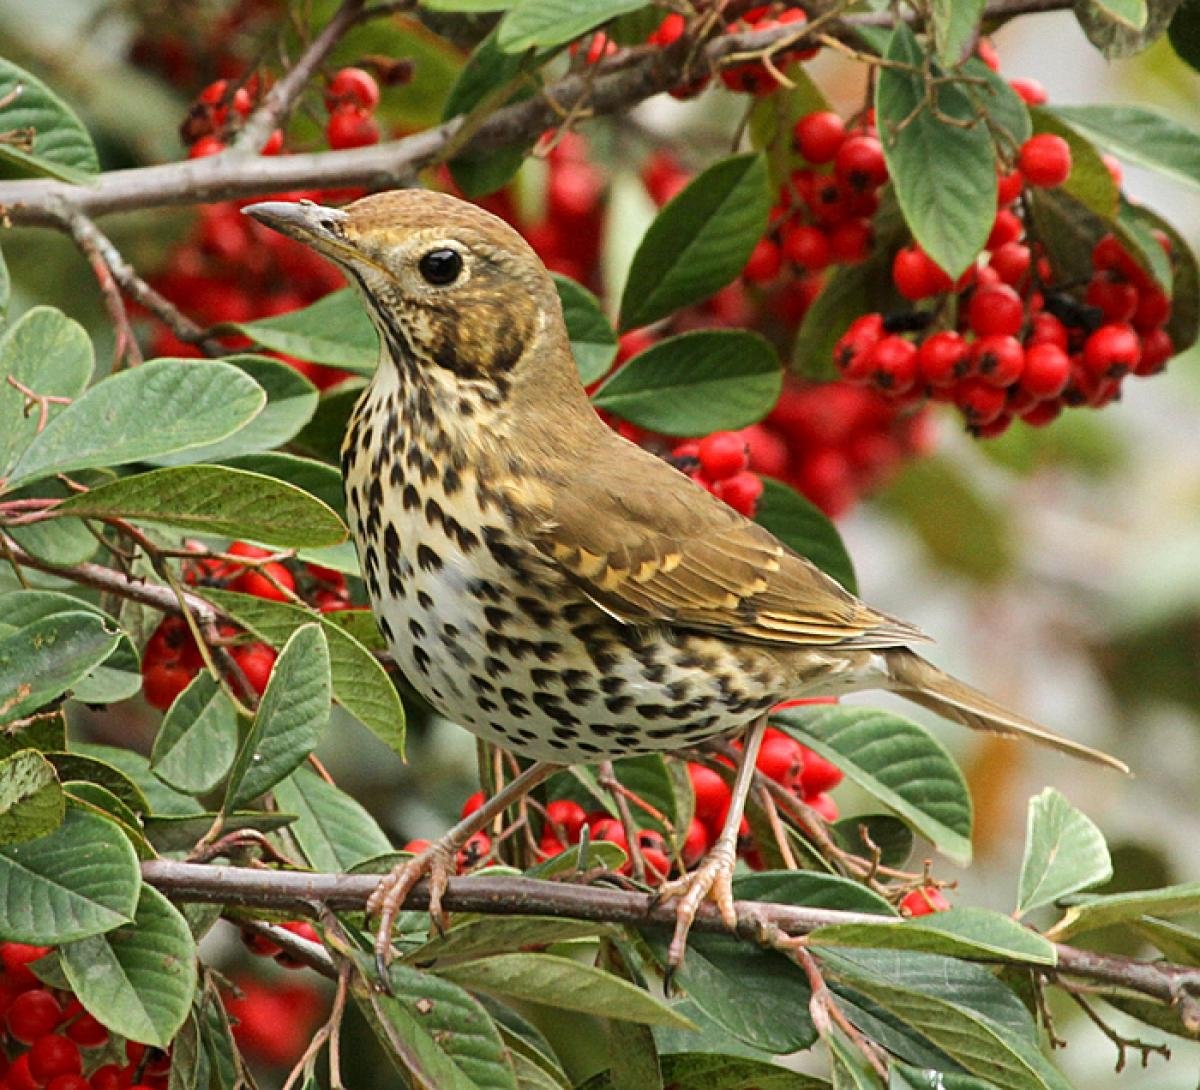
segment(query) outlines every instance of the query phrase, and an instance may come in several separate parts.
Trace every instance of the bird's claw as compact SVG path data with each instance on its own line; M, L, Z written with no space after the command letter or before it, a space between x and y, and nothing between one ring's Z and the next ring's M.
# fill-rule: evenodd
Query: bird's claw
M700 905L706 900L715 901L723 921L730 930L736 930L737 922L732 883L736 860L736 852L725 845L718 842L695 870L663 885L655 898L655 904L678 899L675 913L676 921L673 936L668 950L667 969L668 978L672 977L683 963L689 933Z
M429 876L429 911L433 925L442 933L448 925L448 918L442 906L442 901L454 863L457 846L440 842L432 844L423 851L399 864L381 880L367 901L366 915L378 918L374 948L376 965L380 985L385 992L390 992L388 968L393 955L392 936L396 918L413 888L424 877Z

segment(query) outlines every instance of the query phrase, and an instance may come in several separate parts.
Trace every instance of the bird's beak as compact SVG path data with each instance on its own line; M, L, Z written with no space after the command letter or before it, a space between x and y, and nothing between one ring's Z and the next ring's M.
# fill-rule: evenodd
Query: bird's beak
M320 205L308 200L295 201L267 201L245 206L242 211L264 225L332 257L344 256L349 248L344 239L344 225L348 215L344 211Z

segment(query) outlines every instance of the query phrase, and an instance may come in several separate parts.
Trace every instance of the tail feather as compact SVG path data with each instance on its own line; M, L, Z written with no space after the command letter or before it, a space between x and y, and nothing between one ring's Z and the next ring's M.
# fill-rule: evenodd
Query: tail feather
M977 690L944 672L915 653L906 649L882 651L892 691L943 716L973 729L1006 735L1025 736L1064 752L1130 773L1129 767L1117 758L1059 735L1020 715L1009 710Z

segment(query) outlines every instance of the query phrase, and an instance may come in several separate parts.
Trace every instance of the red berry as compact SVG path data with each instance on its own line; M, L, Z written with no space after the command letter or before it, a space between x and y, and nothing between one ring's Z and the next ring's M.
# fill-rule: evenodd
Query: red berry
M853 264L863 261L869 254L873 239L873 231L870 220L862 218L848 220L833 227L828 234L828 238L831 260L836 263Z
M1005 391L978 378L967 378L954 389L954 400L968 423L975 426L981 426L997 419L1004 410L1006 403Z
M997 387L1008 387L1019 379L1024 367L1024 349L1015 337L1005 334L988 334L975 341L971 350L974 365L973 370L984 382Z
M1143 335L1141 359L1135 368L1135 373L1141 376L1147 376L1160 372L1174 353L1174 346L1170 335L1164 328L1157 328Z
M647 883L651 885L660 884L670 872L672 864L668 856L662 849L655 847L641 849L642 858L645 868L645 875Z
M17 995L9 1005L6 1016L9 1033L19 1042L30 1044L53 1031L62 1020L63 1009L50 991L44 988L35 988Z
M647 39L648 44L656 45L660 47L666 47L678 40L684 33L686 29L686 21L684 15L677 13L671 13L666 15L658 27Z
M708 849L710 842L709 830L700 819L694 817L691 822L681 850L682 857L686 866L692 866L700 860Z
M828 794L822 793L814 796L805 798L805 803L819 814L824 821L832 823L839 818L839 810L837 804Z
M465 818L479 810L486 800L486 795L481 789L467 797L462 806L460 812L460 818Z
M379 142L380 131L373 117L352 105L342 105L331 111L326 127L326 139L331 149L340 150L372 145Z
M1020 330L1024 320L1025 311L1021 296L1006 283L977 289L972 295L968 308L967 318L972 330L979 336L1000 335L1016 335Z
M763 489L762 481L756 474L744 470L713 484L712 490L715 495L741 514L748 518L752 518Z
M868 350L884 336L882 314L873 311L854 320L846 332L836 343L834 351L834 361L844 377L852 381L865 378L865 362Z
M1171 300L1161 289L1151 284L1139 289L1137 306L1131 321L1137 330L1144 334L1165 324L1171 315Z
M867 381L876 389L888 396L897 397L909 392L916 383L918 373L917 348L913 343L897 335L887 335L871 347L864 362Z
M458 874L469 871L483 862L492 850L492 840L485 832L481 831L471 836L461 850L457 853L456 862Z
M937 887L927 886L910 892L899 902L899 909L904 916L917 917L947 910L952 907Z
M38 1090L43 1084L34 1078L30 1069L30 1058L27 1052L16 1057L6 1072L4 1084L8 1090Z
M82 1012L66 1027L65 1032L70 1039L80 1046L86 1048L98 1047L106 1042L109 1037L108 1029L87 1012Z
M378 83L372 75L361 68L347 67L338 71L328 83L325 93L325 103L328 110L332 113L345 103L369 113L378 105L380 94Z
M243 929L241 933L241 939L243 944L250 953L256 956L267 957L274 957L281 953L282 948L268 936L254 931Z
M423 852L431 846L432 842L427 839L419 838L415 838L408 841L401 850L405 852L409 852L415 855Z
M598 841L605 841L615 844L628 852L629 845L623 825L619 820L606 816L591 823L590 830L592 839Z
M1063 322L1053 315L1046 312L1040 312L1034 315L1029 340L1029 344L1046 343L1053 343L1065 351L1068 347L1068 334Z
M898 251L893 260L892 275L897 290L908 299L915 301L940 293L948 291L955 285L940 267L936 265L920 247L914 244Z
M1106 324L1092 333L1084 344L1083 363L1086 370L1096 378L1115 379L1137 369L1141 356L1141 343L1136 331L1127 325Z
M985 249L993 252L1006 244L1018 241L1024 235L1024 225L1020 218L1010 209L1001 207L998 211L991 230L985 244Z
M264 156L273 156L278 154L282 151L284 143L284 135L281 129L275 129L270 134L260 150L260 154Z
M567 845L554 833L553 829L547 826L543 830L539 843L539 850L543 858L552 858L566 850Z
M128 1090L132 1073L113 1063L108 1063L94 1070L89 1079L92 1090Z
M993 250L989 263L990 267L995 270L1003 283L1016 288L1024 284L1027 279L1032 262L1032 254L1028 246L1017 241L1009 241Z
M748 451L744 438L737 433L725 431L712 433L700 441L698 449L698 456L703 473L711 481L724 480L745 469L748 464Z
M876 137L860 134L848 136L837 150L834 162L835 175L839 182L855 192L876 189L889 179L881 143Z
M714 828L714 823L728 806L731 795L730 788L719 774L708 767L689 762L687 768L695 799L695 814L710 830Z
M759 284L769 282L779 275L782 265L782 258L779 247L772 240L764 238L757 242L741 274L752 283Z
M1031 408L1020 414L1021 418L1026 424L1036 427L1045 426L1054 421L1061 413L1063 405L1060 400L1045 400L1037 403Z
M821 272L830 262L830 246L826 233L819 228L803 224L797 224L785 228L781 248L783 256L800 270L811 272Z
M759 752L756 768L770 779L789 789L798 788L803 765L803 748L787 735L780 733L773 736L765 738Z
M1085 295L1085 303L1100 309L1107 322L1122 323L1129 322L1134 316L1138 308L1139 298L1138 290L1133 284L1123 280L1115 280L1105 275L1101 275L1089 282Z
M16 980L22 983L36 986L38 982L36 977L28 967L32 962L36 961L50 952L52 947L12 942L0 943L0 964L10 980Z
M1123 169L1119 160L1114 156L1108 153L1101 153L1101 161L1109 172L1115 186L1120 189L1123 183Z
M1056 398L1065 388L1070 376L1070 359L1062 347L1050 342L1041 342L1030 345L1025 352L1025 364L1020 381L1020 388L1039 399Z
M92 1084L81 1074L65 1074L54 1077L46 1086L46 1090L92 1090Z
M555 829L560 828L568 843L576 843L579 839L581 830L587 819L586 813L576 801L565 799L558 799L546 804L546 817L549 826Z
M188 151L188 159L195 159L217 155L225 150L225 143L214 135L209 134L201 137L192 144Z
M284 588L288 591L295 591L295 580L291 573L281 562L271 562L259 568L244 570L230 585L231 589L260 598L277 601L290 601L289 597Z
M1009 81L1010 86L1027 105L1044 105L1048 100L1048 95L1044 87L1038 80L1030 78L1016 78Z
M968 347L960 334L953 331L941 331L930 336L921 345L917 354L918 372L921 380L929 385L943 387L951 385L966 374L969 368L968 357Z
M998 183L997 203L1000 208L1011 204L1019 198L1024 187L1024 179L1019 170L1015 169L1010 172L999 176Z
M260 695L265 692L277 654L274 649L264 643L252 643L247 645L231 647L230 652L233 659L241 669L251 687Z
M989 38L981 38L976 46L976 53L980 60L984 63L993 71L999 71L1000 65L1000 59L995 47Z
M78 1045L67 1038L58 1034L47 1034L40 1037L33 1042L29 1052L30 1071L36 1080L43 1085L58 1075L77 1074L82 1073L82 1059Z
M800 789L806 800L824 793L839 785L844 777L841 770L834 764L805 746L802 750L802 767L800 775Z
M1018 161L1022 173L1029 184L1037 187L1052 188L1060 185L1068 179L1072 164L1070 147L1064 138L1050 133L1042 133L1033 136L1023 144L1019 152Z
M847 137L844 123L838 114L828 111L817 111L801 117L794 126L793 136L796 149L809 163L820 164L832 161Z

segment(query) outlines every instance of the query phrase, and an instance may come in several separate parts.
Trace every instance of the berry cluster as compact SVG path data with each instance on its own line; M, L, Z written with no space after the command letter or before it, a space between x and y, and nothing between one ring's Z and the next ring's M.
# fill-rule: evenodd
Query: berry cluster
M744 433L716 432L698 441L687 441L675 447L671 453L672 461L705 489L747 517L753 518L763 487L761 478L749 469L751 463L749 443Z
M257 76L251 76L242 84L226 79L216 80L205 87L192 105L180 128L180 134L191 159L203 158L223 152L240 124L251 112L260 89L260 82ZM283 130L274 129L260 153L267 156L279 154L283 147Z
M184 564L184 576L187 583L219 586L269 600L304 602L323 612L352 608L345 579L339 572L313 564L296 565L273 559L271 551L243 542L234 542L222 556L199 558ZM201 652L185 620L170 616L163 618L149 638L142 654L143 695L152 706L165 711L204 666ZM228 642L228 653L254 691L261 695L265 689L277 655L269 645L252 639L230 624L219 627L220 638Z
M486 863L492 855L493 847L492 839L486 832L480 831L473 835L458 853L456 859L456 873L461 874L467 873ZM460 811L460 818L465 818L476 812L484 803L486 796L482 791L477 791L466 799ZM428 839L417 838L407 841L402 850L415 853L423 851L432 844Z
M329 147L336 150L373 145L380 140L380 129L373 115L380 99L379 85L370 73L358 67L347 67L338 71L328 82L324 96L328 117L325 132Z
M29 966L50 952L50 948L9 942L0 944L0 1087L11 1090L166 1090L170 1054L132 1042L124 1043L124 1063L114 1062L109 1031L85 1010L72 993L43 985Z

